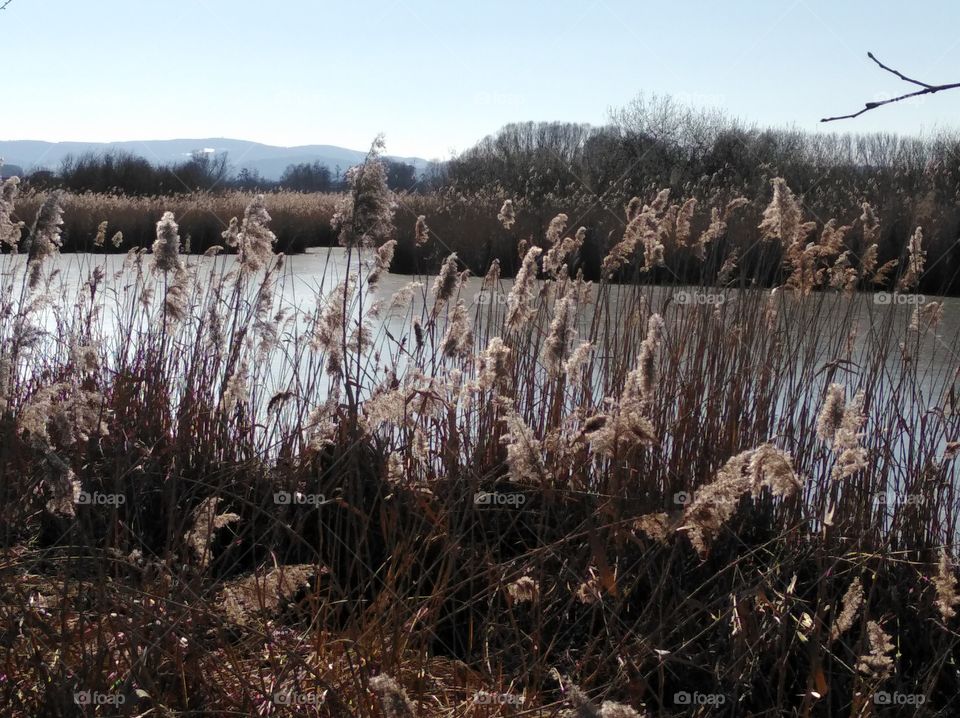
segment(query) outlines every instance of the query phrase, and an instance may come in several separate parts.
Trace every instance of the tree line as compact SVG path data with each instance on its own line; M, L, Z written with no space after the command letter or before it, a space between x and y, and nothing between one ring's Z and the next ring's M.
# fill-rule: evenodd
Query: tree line
M56 170L38 170L25 177L28 186L40 189L61 188L76 192L112 192L135 196L167 195L224 190L240 190L265 192L283 190L302 192L338 192L346 189L346 173L339 167L331 168L318 161L290 164L278 180L265 179L256 169L242 168L234 173L226 153L213 154L198 152L181 162L157 165L142 157L125 151L111 151L66 157ZM414 189L418 181L416 169L412 164L387 159L387 179L391 189L398 191Z
M867 134L811 133L792 128L771 129L750 125L715 110L692 107L666 96L640 96L626 107L613 111L606 126L556 122L511 123L451 160L433 164L420 176L412 164L384 159L389 188L418 193L450 188L464 193L499 190L535 206L553 199L585 194L612 201L668 186L675 196L694 195L706 186L741 190L744 194L766 191L770 175L783 176L815 211L834 209L851 198L874 202L932 192L939 201L952 201L960 190L960 136L946 133L922 139L881 133ZM220 189L267 191L283 189L304 192L335 192L345 190L346 168L331 168L320 162L290 164L277 181L263 178L257 171L245 168L233 173L226 154L196 154L180 163L158 166L127 152L67 157L56 172L35 172L27 178L34 187L57 186L79 192L119 192L133 195L170 194Z
M643 96L611 114L609 123L599 127L575 123L524 122L508 125L447 162L433 164L420 176L412 165L384 159L389 188L420 196L432 227L454 216L468 203L485 212L489 204L511 198L522 211L515 234L537 241L557 212L572 212L570 222L587 226L591 234L584 252L596 261L623 230L624 206L633 196L649 201L662 189L670 189L671 202L694 198L703 206L744 196L755 208L770 202L770 178L783 177L802 203L805 217L822 225L833 218L841 225L855 225L866 201L876 210L882 228L878 243L884 256L897 257L916 228L921 225L938 281L960 292L960 137L946 132L921 138L882 133L864 134L811 133L794 128L771 129L750 125L715 110L695 108L668 97ZM290 165L278 181L267 181L251 170L232 174L227 156L198 154L178 164L159 168L137 156L116 153L67 159L56 173L32 175L29 184L59 186L78 192L121 192L136 195L178 194L206 190L342 192L346 173L318 162ZM443 233L447 238L480 221L474 211ZM491 235L475 236L473 243L489 262Z

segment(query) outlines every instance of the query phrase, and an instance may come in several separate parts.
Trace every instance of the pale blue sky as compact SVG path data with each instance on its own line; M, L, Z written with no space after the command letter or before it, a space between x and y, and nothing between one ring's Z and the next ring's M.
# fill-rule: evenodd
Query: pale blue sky
M960 82L960 2L825 1L662 2L529 0L463 2L431 0L337 2L221 0L15 0L0 15L0 35L5 53L0 138L97 141L222 136L285 145L320 143L362 148L381 130L391 154L446 157L513 120L562 120L604 123L610 107L622 106L641 91L670 94L763 124L819 129L819 117L853 111L869 100L910 88L867 61L867 49L906 74L931 83ZM853 131L888 130L914 134L952 125L960 119L960 90L885 108L828 128Z

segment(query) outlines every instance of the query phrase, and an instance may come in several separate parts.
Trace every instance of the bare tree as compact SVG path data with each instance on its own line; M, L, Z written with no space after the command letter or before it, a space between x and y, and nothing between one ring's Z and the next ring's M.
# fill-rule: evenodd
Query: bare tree
M905 82L918 86L922 89L885 100L865 103L864 108L857 112L845 115L823 118L820 122L827 122L854 118L866 112L888 104L895 103L913 97L935 93L945 90L960 88L960 83L954 83L935 85L923 82L906 76L900 72L885 65L874 56L872 52L868 52L867 56L882 69L894 75Z

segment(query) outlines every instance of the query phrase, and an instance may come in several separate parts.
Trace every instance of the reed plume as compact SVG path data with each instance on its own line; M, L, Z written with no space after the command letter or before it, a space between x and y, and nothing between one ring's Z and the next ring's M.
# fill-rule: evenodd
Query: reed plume
M957 580L954 570L953 563L945 547L940 550L937 575L933 577L933 582L937 595L935 605L939 610L944 621L953 618L956 614L954 607L960 603L960 595L957 590Z
M396 202L387 180L387 169L381 156L385 146L381 135L373 143L363 163L347 170L346 181L350 191L338 203L332 221L332 226L339 231L339 243L345 247L373 247L391 238L394 232L394 214Z
M478 383L480 388L486 390L507 386L510 378L509 363L511 351L506 345L501 337L492 337L487 347L481 354L478 361Z
M506 199L503 203L497 217L504 229L508 230L512 228L516 220L516 215L512 199Z
M447 257L443 264L431 290L434 300L431 316L435 318L448 303L460 287L460 275L457 264L457 254L453 253Z
M675 226L675 235L677 245L681 247L687 246L690 240L692 228L692 224L698 201L694 198L688 198L681 206L677 214Z
M889 654L895 649L890 637L877 622L870 620L867 624L866 635L868 647L868 652L860 656L857 666L857 670L869 678L876 681L883 681L891 675L894 665L893 660Z
M29 287L33 289L39 285L43 265L49 260L57 256L62 243L61 238L61 228L63 224L63 212L61 204L62 193L54 190L47 198L38 211L27 241L28 246Z
M863 202L861 206L862 212L860 219L863 230L863 241L866 246L871 247L876 247L880 239L880 223L872 206L868 202ZM874 267L865 268L865 273L870 273Z
M575 255L583 245L587 232L586 228L580 227L573 237L566 237L560 242L553 245L544 256L543 263L543 270L545 274L558 278L568 259Z
M784 247L789 247L799 241L802 216L801 206L786 182L782 177L776 177L770 180L774 191L772 200L763 213L762 220L759 226L762 237L767 240L778 239Z
M561 237L566 229L568 218L566 214L561 213L552 219L546 232L546 240L549 245L554 245Z
M942 302L931 301L914 307L909 326L909 330L921 333L936 329L942 321L944 313L944 307Z
M817 436L824 441L833 443L835 434L839 429L843 420L845 411L845 391L843 385L834 382L828 387L826 397L817 421Z
M447 329L441 341L441 354L448 358L465 358L472 352L474 339L470 321L465 304L462 300L458 300L448 320Z
M541 443L535 436L531 429L518 414L512 411L508 411L503 419L508 431L501 441L506 446L507 458L511 479L518 483L531 483L539 485L548 475L543 459Z
M538 247L531 247L525 255L520 269L515 277L514 284L507 298L507 305L506 326L508 330L515 331L532 317L533 311L531 305L535 292L536 284L537 259L543 251Z
M236 243L239 248L239 259L241 266L245 271L252 272L258 271L269 265L274 256L273 247L277 240L276 236L268 227L271 218L266 209L263 195L257 195L251 203L246 207L242 224L239 231L236 235Z
M105 243L108 223L105 219L98 226L94 241L94 247L103 247Z
M571 325L575 320L575 304L572 297L564 296L555 303L554 316L550 323L541 354L544 365L552 376L561 373L568 344L575 332Z
M506 590L507 594L513 603L536 603L539 599L540 589L537 581L529 576L524 576L506 585Z
M568 382L573 386L583 388L586 383L586 378L583 370L589 361L594 349L594 343L589 341L583 341L571 353L569 358L565 363L563 369L566 374Z
M910 291L915 289L924 270L926 253L922 248L923 242L923 235L922 228L918 226L908 242L908 253L907 270L900 279L897 286L899 291Z
M397 241L392 239L385 242L377 248L373 255L373 259L371 271L367 274L366 281L369 288L375 287L384 273L388 272L396 251Z
M664 325L662 317L658 314L654 314L649 317L647 335L640 345L637 370L628 376L624 394L631 397L639 393L644 406L653 402L653 394L656 382L656 352L661 343L661 337Z
M4 181L0 189L0 249L5 245L12 251L16 252L20 243L24 223L20 221L14 221L15 204L19 189L19 177L10 177Z
M415 245L419 247L425 245L429 240L429 228L427 224L425 215L419 215L416 220L414 233Z
M702 232L693 246L693 253L696 258L701 261L705 260L708 247L721 237L726 230L726 223L719 208L713 207L711 210L711 218L708 227Z
M181 240L179 234L179 229L172 212L166 211L156 225L156 241L152 244L153 259L152 266L155 271L165 273L182 269L182 263L180 257Z
M619 400L609 399L611 413L604 415L596 415L584 424L584 434L589 438L591 449L604 456L612 457L621 449L637 446L651 446L657 442L657 436L652 423L647 415L647 410L653 399L653 393L656 383L655 357L660 344L664 321L658 313L649 317L647 334L641 345L636 367L628 374Z
M197 560L200 568L206 568L212 559L211 550L212 543L218 530L240 520L240 516L236 513L219 511L220 497L213 496L204 499L194 510L191 516L191 525L182 538Z
M385 718L416 718L417 714L414 705L403 688L395 679L386 674L380 674L370 679L369 684L371 689L377 697Z
M832 642L851 629L858 614L863 601L863 591L861 582L859 578L855 578L851 583L842 599L842 609L835 619L830 631L829 641Z
M230 623L239 626L254 625L256 617L276 615L295 594L309 585L313 576L319 571L315 564L279 565L271 569L260 569L248 575L225 582L217 597L216 605Z
M756 448L742 452L730 458L716 474L713 481L697 490L693 499L684 509L684 526L677 530L685 531L693 546L703 559L708 555L711 544L722 528L735 514L741 500L747 493L758 497L762 488L767 487L775 497L788 497L794 495L801 487L802 481L795 473L790 455L769 444L764 444Z

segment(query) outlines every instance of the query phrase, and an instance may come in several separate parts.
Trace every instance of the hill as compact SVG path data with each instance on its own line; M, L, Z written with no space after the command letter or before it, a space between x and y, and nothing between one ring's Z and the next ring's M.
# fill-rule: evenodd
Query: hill
M4 157L5 165L15 165L29 173L39 169L56 169L65 156L122 151L141 156L158 165L182 161L196 151L227 154L233 173L245 168L258 171L265 179L277 180L288 165L318 161L335 171L338 166L343 170L362 161L366 152L332 145L310 145L284 147L228 138L200 138L194 139L151 140L103 143L83 142L51 142L28 140L0 141L0 157ZM412 157L389 157L414 165L420 173L429 164L424 159Z

